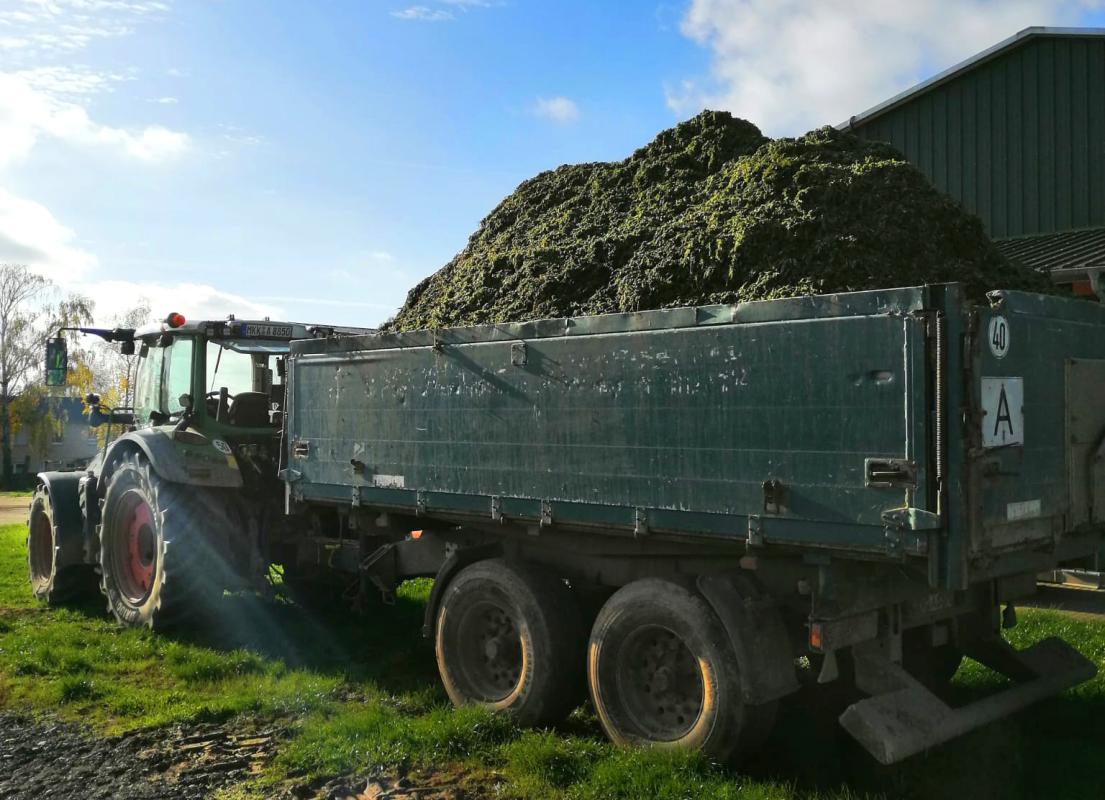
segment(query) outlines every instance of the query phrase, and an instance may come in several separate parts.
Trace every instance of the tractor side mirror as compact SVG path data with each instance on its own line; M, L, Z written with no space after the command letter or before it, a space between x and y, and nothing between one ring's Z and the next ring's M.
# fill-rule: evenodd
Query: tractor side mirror
M46 348L46 387L66 386L68 367L67 343L65 338L61 336L47 339Z
M124 340L120 343L120 351L122 355L127 356L134 355L136 349L134 339Z

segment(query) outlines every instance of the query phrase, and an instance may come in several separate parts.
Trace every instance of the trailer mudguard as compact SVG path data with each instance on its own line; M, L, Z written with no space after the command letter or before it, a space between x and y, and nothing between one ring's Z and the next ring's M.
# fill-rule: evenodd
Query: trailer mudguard
M223 440L209 438L190 430L177 432L172 425L128 432L112 442L104 456L105 478L113 463L124 453L138 451L144 455L157 475L166 481L206 487L240 488L243 484L241 472L231 446Z
M773 600L762 594L745 575L731 575L698 576L697 587L718 616L735 650L739 666L743 699L746 703L757 705L773 701L797 691L800 687L794 668L794 653L783 621Z
M426 606L423 629L423 637L429 639L435 636L436 619L442 596L453 576L463 568L477 561L500 556L502 551L498 543L457 549L443 563L435 578Z
M85 473L79 472L63 472L53 471L39 473L37 477L41 485L45 487L50 507L57 545L56 564L58 569L85 563L85 543L79 497L79 482Z

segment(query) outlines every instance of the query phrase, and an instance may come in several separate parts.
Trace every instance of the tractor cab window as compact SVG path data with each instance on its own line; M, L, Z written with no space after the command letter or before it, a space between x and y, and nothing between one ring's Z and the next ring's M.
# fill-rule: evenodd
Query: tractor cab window
M192 394L192 370L194 343L190 337L176 337L166 342L153 341L145 343L140 350L135 389L135 419L137 424L161 424L183 413L183 407L180 401L181 395Z
M161 372L163 363L164 349L155 345L143 344L140 351L135 385L134 404L136 425L145 425L149 423L151 412L159 412L161 408L160 396L161 382Z
M217 420L244 427L261 427L271 425L272 381L272 372L269 353L252 351L248 352L213 341L208 343L206 356L207 374L207 414Z
M181 395L190 395L192 391L192 364L194 346L192 338L177 337L166 350L164 384L166 388L164 394L164 411L172 416L183 414L184 408L180 401Z

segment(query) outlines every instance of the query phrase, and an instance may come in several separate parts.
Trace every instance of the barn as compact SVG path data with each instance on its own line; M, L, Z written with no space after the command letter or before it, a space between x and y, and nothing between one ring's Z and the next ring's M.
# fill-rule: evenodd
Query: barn
M897 148L937 186L979 216L1005 256L1050 273L1054 281L1081 295L1105 294L1105 232L1105 29L1030 27L838 126L868 140L888 142Z

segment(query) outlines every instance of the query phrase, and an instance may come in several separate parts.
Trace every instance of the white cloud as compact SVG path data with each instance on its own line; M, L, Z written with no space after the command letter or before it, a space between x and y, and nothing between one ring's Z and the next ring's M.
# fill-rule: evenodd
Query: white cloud
M0 51L4 51L8 64L49 56L66 56L83 49L96 40L122 37L133 32L135 24L144 19L154 17L170 10L167 3L136 0L8 0L4 9L0 9Z
M41 135L47 135L62 141L82 146L106 146L133 158L147 162L159 162L177 157L189 147L190 140L187 134L171 130L159 125L150 125L140 129L129 130L100 124L92 120L84 106L66 99L58 94L36 87L34 80L21 73L0 73L0 166L27 156ZM90 85L86 79L83 85Z
M0 188L0 263L20 263L58 283L68 283L81 278L97 266L97 257L74 244L75 234L56 219L46 207L36 202L18 197Z
M404 9L392 11L391 16L398 19L408 21L433 22L441 22L454 19L454 15L448 10L437 8L432 8L420 5L415 5Z
M890 97L934 73L992 45L1029 25L1075 25L1087 9L1105 6L1102 0L888 0L876 3L854 0L693 0L682 23L683 33L713 52L711 75L703 80L688 80L666 90L669 106L683 116L707 107L722 108L753 121L771 135L797 134L815 126L838 123Z
M221 290L208 284L184 282L180 283L138 282L119 280L106 280L69 284L65 287L88 296L94 303L94 315L98 323L104 323L121 316L144 301L148 303L155 319L176 311L191 319L224 319L231 313L240 319L281 318L284 312L282 306L265 303L260 303L237 294Z
M152 98L147 102L163 105L174 105L179 102L178 98L169 96L164 96L166 97Z
M577 104L569 98L558 96L550 98L538 98L532 109L534 114L561 124L566 124L576 121L581 114Z

